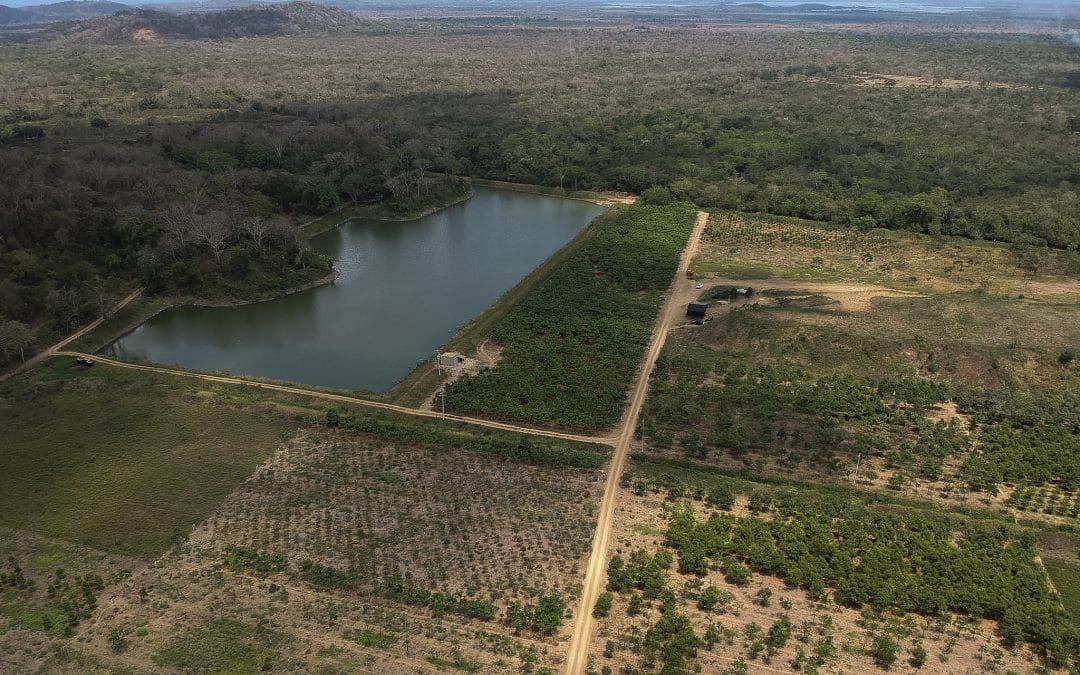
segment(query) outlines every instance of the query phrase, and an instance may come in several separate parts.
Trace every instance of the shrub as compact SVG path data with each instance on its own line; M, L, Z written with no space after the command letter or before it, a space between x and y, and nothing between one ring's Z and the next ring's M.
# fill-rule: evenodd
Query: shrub
M703 590L699 596L697 605L701 609L706 611L711 610L718 605L725 605L732 601L734 597L730 592L724 591L711 584Z
M915 668L920 668L926 663L928 655L925 649L921 645L917 645L912 649L912 654L909 660L910 665Z
M672 195L670 189L660 186L648 188L641 193L640 200L641 204L662 206L669 205L672 201Z
M283 555L251 550L233 545L229 545L225 547L223 563L233 570L246 572L264 576L284 571L287 565L287 558Z
M898 645L895 640L887 635L881 634L874 637L872 649L871 651L876 663L883 668L888 669L896 663L899 649Z
M724 562L724 566L725 579L730 583L740 586L745 586L749 585L751 575L749 569L740 563L736 559L728 557Z
M110 630L107 641L111 651L118 653L125 651L129 645L126 630L121 627L115 627Z
M604 592L599 595L593 610L593 616L597 618L606 617L609 613L612 606L614 594L610 592Z

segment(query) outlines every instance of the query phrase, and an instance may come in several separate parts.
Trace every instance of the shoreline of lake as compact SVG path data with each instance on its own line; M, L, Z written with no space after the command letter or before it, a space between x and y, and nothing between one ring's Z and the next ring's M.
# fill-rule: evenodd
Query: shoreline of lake
M479 192L421 218L407 221L340 219L340 227L329 228L311 243L334 260L334 273L293 288L241 300L207 300L184 298L155 308L131 321L98 351L116 356L210 371L220 371L349 390L360 390L388 394L430 353L453 339L461 327L474 320L581 232L602 209L592 203L482 187ZM251 309L270 301L280 303L269 309Z
M190 306L195 307L214 307L241 306L271 301L333 283L337 278L337 271L332 269L330 274L323 277L286 288L260 294L251 298L223 300L212 300L188 296L168 296L169 302L156 307L149 313L143 312L135 314L136 318L127 320L118 327L112 327L109 322L115 317L108 317L103 325L74 343L82 346L84 351L98 352L132 332L164 311ZM377 208L379 204L357 206L347 205L327 215L299 224L298 227L309 241L313 238L339 227L357 218L368 218L390 222L407 222L422 218L471 199L475 194L475 190L471 185L468 192L451 201L427 207L415 215L410 214L397 218L386 216L356 214L355 209ZM332 220L320 228L310 232L307 228L313 224L340 214L342 216ZM154 301L143 298L129 310L145 309ZM104 330L108 331L104 337L92 340L93 336ZM355 211L346 214L351 208Z

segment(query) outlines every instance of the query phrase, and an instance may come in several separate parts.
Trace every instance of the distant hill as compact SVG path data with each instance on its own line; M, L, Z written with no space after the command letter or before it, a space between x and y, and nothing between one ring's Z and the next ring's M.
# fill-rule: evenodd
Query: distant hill
M21 10L6 6L0 5L0 25L11 24L26 23L31 21L29 14Z
M25 6L17 9L12 7L0 6L0 25L8 25L82 20L114 14L118 12L130 10L130 6L107 0L66 0L66 1L49 4Z
M258 5L220 11L178 14L146 9L132 9L109 16L56 27L48 37L85 42L143 41L161 39L214 39L285 35L313 32L336 32L360 25L360 18L346 11L308 2L289 2L280 4Z

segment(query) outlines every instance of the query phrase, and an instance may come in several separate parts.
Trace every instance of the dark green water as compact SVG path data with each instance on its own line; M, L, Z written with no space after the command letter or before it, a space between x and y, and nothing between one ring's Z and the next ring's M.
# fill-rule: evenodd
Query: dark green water
M351 222L313 239L312 247L332 257L339 275L336 283L265 303L227 308L184 307L163 312L110 345L105 352L114 356L340 388L385 392L447 341L466 321L481 312L578 233L604 209L591 203L481 188L473 199L416 221L404 223Z

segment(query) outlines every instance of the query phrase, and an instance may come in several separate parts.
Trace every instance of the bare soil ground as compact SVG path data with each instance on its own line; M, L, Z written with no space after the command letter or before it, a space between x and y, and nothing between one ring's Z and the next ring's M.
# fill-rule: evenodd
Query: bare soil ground
M309 558L333 567L373 573L388 566L398 567L429 588L445 591L496 594L502 607L510 600L529 601L537 591L555 588L570 596L576 593L582 558L588 548L599 490L592 471L550 468L499 460L466 452L403 444L364 434L306 432L282 449L226 500L220 509L194 531L187 542L194 549L218 550L230 544L250 549L284 554L295 560Z
M833 300L842 312L864 312L873 308L876 298L901 297L925 297L913 292L898 290L870 284L854 282L818 282L788 279L746 280L711 276L703 281L703 293L712 288L719 286L751 286L757 290L784 290L796 297L800 296L823 295ZM738 302L717 306L720 312L739 306ZM752 299L751 303L768 303L770 298L758 298Z
M811 599L802 590L786 588L778 578L754 574L749 586L742 587L726 582L722 573L714 570L703 578L678 574L673 567L668 574L668 586L677 592L679 611L690 616L697 634L702 636L711 622L735 633L728 639L722 639L711 649L700 649L697 660L703 672L720 672L730 668L740 658L746 662L750 673L795 672L792 666L799 650L811 655L816 642L830 636L837 652L820 668L820 672L843 673L881 672L869 654L871 628L888 627L901 645L900 658L893 671L931 673L1028 672L1034 657L1026 648L1009 653L1000 647L991 622L938 622L914 615L877 617L870 623L859 611ZM636 646L649 626L660 616L658 600L637 617L628 614L629 594L618 594L608 617L598 620L598 630L590 647L589 662L596 671L606 664L614 672L640 667L642 662ZM661 548L667 524L665 513L672 504L655 495L636 496L631 490L619 488L611 551L626 556L637 548L653 552ZM763 656L753 658L744 632L749 624L756 624L764 632L782 616L787 616L795 628L787 645L767 661ZM712 585L731 593L735 599L719 610L705 611L696 607L696 589ZM906 663L917 640L929 654L929 660L920 670L913 669ZM767 608L757 602L756 596L764 588L772 592ZM603 656L609 640L615 644L613 658ZM699 504L693 504L701 519L711 513ZM746 515L734 509L733 515Z

